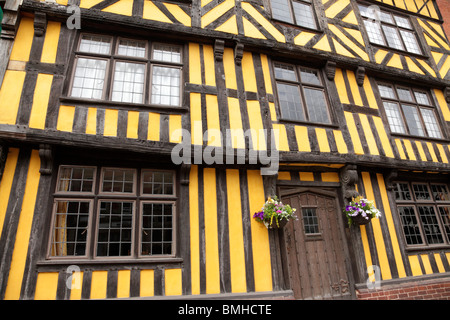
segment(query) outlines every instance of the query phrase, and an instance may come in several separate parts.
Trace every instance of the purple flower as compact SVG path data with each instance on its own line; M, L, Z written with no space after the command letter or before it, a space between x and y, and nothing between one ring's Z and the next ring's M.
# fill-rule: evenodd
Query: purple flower
M275 211L278 213L282 213L282 211L280 210Z
M351 211L353 207L351 206L346 206L346 211Z

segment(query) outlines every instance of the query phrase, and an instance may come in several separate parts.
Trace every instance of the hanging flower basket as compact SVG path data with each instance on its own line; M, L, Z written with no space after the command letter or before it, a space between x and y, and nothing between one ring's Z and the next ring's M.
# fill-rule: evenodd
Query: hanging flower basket
M289 204L285 205L275 196L273 197L269 197L260 211L255 213L253 216L256 220L262 223L269 229L273 229L282 228L286 225L288 221L292 219L296 219L295 213L296 209L291 207Z
M373 202L361 197L356 197L358 198L353 198L351 202L342 210L347 217L349 226L353 224L358 225L364 225L369 223L373 218L377 218L381 216L381 212L375 207Z

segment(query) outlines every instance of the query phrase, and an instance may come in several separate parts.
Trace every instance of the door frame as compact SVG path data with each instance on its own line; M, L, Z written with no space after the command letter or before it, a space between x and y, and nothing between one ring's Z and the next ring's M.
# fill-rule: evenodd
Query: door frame
M285 196L308 192L328 197L332 197L335 199L339 234L342 242L346 273L349 284L350 299L356 300L355 282L353 261L351 252L354 252L353 247L349 242L350 237L348 228L344 228L346 227L343 214L340 214L340 208L342 208L344 203L343 198L342 188L330 186L306 186L284 185L282 183L277 183L276 192L281 202L284 195ZM284 267L283 268L284 283L292 289L292 286L289 275L289 267L286 244L284 232L283 228L279 234L279 242L281 246L281 260Z

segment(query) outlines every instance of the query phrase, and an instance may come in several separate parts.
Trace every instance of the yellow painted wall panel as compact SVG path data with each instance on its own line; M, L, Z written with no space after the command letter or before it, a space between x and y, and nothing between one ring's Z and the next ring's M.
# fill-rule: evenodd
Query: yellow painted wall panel
M133 4L134 0L121 0L104 9L101 11L113 13L121 15L131 16L132 14ZM144 4L144 11L145 9L145 3L149 3L151 1L145 1Z
M201 21L201 27L204 28L221 16L236 5L234 0L226 0L221 3L217 5L210 10L202 16Z
M315 128L316 135L319 147L320 152L330 152L330 148L329 146L327 134L325 129L321 128Z
M236 74L235 67L234 50L231 48L224 48L223 61L226 87L232 89L237 90Z
M254 38L258 39L267 40L267 38L260 32L258 28L253 25L249 20L244 17L242 18L243 22L244 33L246 37Z
M253 214L261 209L261 208L265 202L264 190L262 177L259 170L248 170L247 173L248 186L249 202L249 210L251 225L252 248L253 256L254 275L255 287L255 292L266 291L272 291L272 272L270 250L268 230L263 224L253 219Z
M231 17L226 21L214 30L216 30L217 31L229 33L238 35L238 31L236 17L234 14L232 17Z
M220 293L220 272L219 259L218 236L217 213L216 176L216 172L214 168L205 168L203 172L204 184L203 192L204 198L204 218L205 242L206 286L206 293L211 294L215 294Z
M249 3L247 2L242 2L242 8L250 14L258 23L274 37L277 41L282 43L286 42L285 39L284 35L276 28L275 27L272 22L268 20Z
M208 137L207 146L214 146L219 147L222 145L221 136L220 126L219 109L217 98L217 96L213 95L206 95L206 113L208 132Z
M93 299L105 299L107 295L107 281L108 271L92 271L91 286L91 291L90 298Z
M90 134L95 135L97 130L96 128L97 124L97 108L96 108L90 107L92 108L88 108L88 111L86 123L86 134Z
M191 143L198 145L203 145L203 139L202 116L201 97L200 93L190 93L190 106L191 128Z
M169 141L172 143L181 143L182 141L182 117L181 115L171 114L169 117Z
M75 111L75 107L71 106L65 106L61 105L59 110L57 126L57 130L69 132L72 132Z
M348 5L350 4L350 1L348 0L338 0L338 1L325 10L325 15L329 18L333 18L340 12Z
M303 46L307 44L316 34L314 33L303 31L294 38L294 42L296 45Z
M191 25L191 18L179 5L175 4L167 3L163 3L165 7L169 10L176 19L184 25L190 27Z
M37 80L34 93L33 102L30 115L29 124L29 128L43 129L45 128L45 124L50 93L53 80L53 75L45 74L38 74Z
M60 34L61 27L61 23L52 21L49 21L47 26L41 58L41 62L46 63L55 63Z
M411 267L412 275L415 276L419 276L423 274L421 269L419 260L417 255L411 255L413 256L408 256L409 262Z
M86 9L90 8L99 3L103 1L104 0L80 0L80 8L84 8Z
M428 255L426 254L422 254L421 256L423 267L424 265L425 274L432 274L433 272Z
M358 154L364 154L364 153L357 129L356 130L356 125L353 116L353 114L349 112L344 112L344 113L349 131L354 148L355 153Z
M38 150L32 150L30 160L23 199L22 206L20 213L12 257L5 294L5 300L15 300L19 299L25 267L34 212L40 177L40 159Z
M205 73L205 84L208 85L212 86L216 86L215 71L215 61L213 47L210 45L203 45L203 54Z
M333 132L337 148L337 149L340 154L344 154L348 153L348 149L344 139L343 136L342 131L338 130L333 130Z
M349 104L349 101L346 87L345 82L342 71L343 70L338 68L336 69L335 78L335 82L339 97L341 103L345 104Z
M197 84L202 84L201 73L200 49L199 45L195 43L194 43L189 43L189 79L190 83Z
M178 295L182 295L182 270L180 269L165 269L164 274L165 272L165 295L170 296Z
M394 156L391 144L386 132L382 119L379 117L373 116L372 118L374 122L378 135L381 141L382 146L386 156L392 158L394 158Z
M245 144L244 133L243 131L241 114L239 100L236 98L228 97L228 104L229 116L230 128L231 144L233 148L245 149Z
M104 131L103 135L106 136L117 136L118 120L118 110L112 109L107 109L105 110L104 123Z
M434 92L438 101L438 106L440 109L444 117L445 122L446 121L450 121L450 112L449 108L442 91L437 89L433 89Z
M434 150L433 145L431 142L426 142L426 143L428 150L433 162L438 162L438 160L436 154Z
M29 60L30 53L33 39L34 35L34 23L33 18L23 17L20 23L15 39L13 47L11 53L10 60L27 61Z
M419 153L422 161L427 161L427 159L421 142L419 141L415 141L415 143L417 147ZM404 140L404 142L406 141L410 142L408 140ZM413 160L415 160L415 157L413 157ZM412 148L410 149L412 150ZM410 152L412 153L412 151ZM406 146L406 143L405 144ZM409 154L409 151L408 152Z
M19 148L9 148L7 157L2 178L0 182L0 199L3 199L0 202L0 240L1 236L5 217L11 190L18 158L19 152Z
M141 270L140 273L140 296L143 297L147 297L154 296L154 270L150 269L148 270Z
M139 116L139 112L137 111L128 111L127 131L127 138L133 139L137 139L138 137Z
M443 163L448 163L448 159L445 152L444 147L440 144L436 144L437 147L439 151L439 153Z
M285 125L281 124L273 124L273 128L275 141L276 147L279 151L289 151L288 137L287 136Z
M266 150L266 143L265 134L263 126L259 100L247 100L247 109L248 113L251 132L252 146L254 150Z
M246 270L245 255L242 220L243 218L241 204L241 190L236 186L240 186L239 171L238 169L226 169L227 198L228 214L229 236L230 271L231 277L231 287L232 293L247 292L246 277Z
M300 181L314 181L314 176L313 172L299 172L299 175Z
M190 169L189 180L189 221L190 243L190 252L191 288L191 292L193 295L200 294L200 250L199 229L200 231L199 222L199 201L198 196L199 192L198 175L198 168L196 165L192 165Z
M277 179L280 180L291 180L291 175L289 171L279 171L278 174Z
M19 107L21 95L25 78L26 73L22 71L18 71L6 70L2 85L0 91L0 123L5 124L9 124L14 125L16 122L17 115Z
M303 126L295 126L294 128L297 142L298 146L298 151L301 152L310 152L311 150L308 133L308 128Z
M404 160L406 159L406 156L400 139L395 139L395 143L401 159Z
M160 114L158 113L149 112L148 129L148 134L147 139L150 140L155 141L159 141L160 139Z
M242 60L242 69L244 84L245 91L257 92L257 88L255 71L253 61L252 53L250 52L244 52Z
M263 54L261 54L261 61L263 72L265 85L266 93L269 94L273 94L272 84L271 79L269 63L267 55Z
M69 299L72 300L81 300L82 289L83 277L84 274L82 270L75 275L74 273L72 276L72 282L70 291L70 295Z
M36 288L34 299L37 300L56 300L57 287L59 274L58 272L40 272L37 277Z
M118 270L117 289L117 298L126 298L130 296L131 275L131 271L129 270Z
M329 43L328 38L325 34L313 47L315 49L328 52L331 52L331 48Z
M323 172L325 173L321 173L321 177L323 182L340 182L338 173L334 172Z
M359 114L360 119L361 123L369 150L370 154L373 155L379 155L379 150L378 150L376 142L368 120L368 116L364 114Z
M439 253L434 253L434 257L436 264L438 268L439 273L444 273L446 272L441 257Z

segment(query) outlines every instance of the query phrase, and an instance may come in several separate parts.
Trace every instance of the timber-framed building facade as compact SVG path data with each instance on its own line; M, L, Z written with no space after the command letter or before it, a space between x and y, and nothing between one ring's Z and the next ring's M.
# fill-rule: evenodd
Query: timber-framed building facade
M443 19L433 0L50 0L0 0L4 14L0 44L0 298L6 300L29 299L189 298L354 299L448 299L450 295L450 44L442 26ZM297 208L298 220L291 221L282 229L268 229L252 217L271 195ZM356 194L373 201L383 215L367 224L349 226L342 210ZM182 162L174 161L172 150L181 144L188 155ZM276 172L261 174L269 167L266 157L277 162Z

